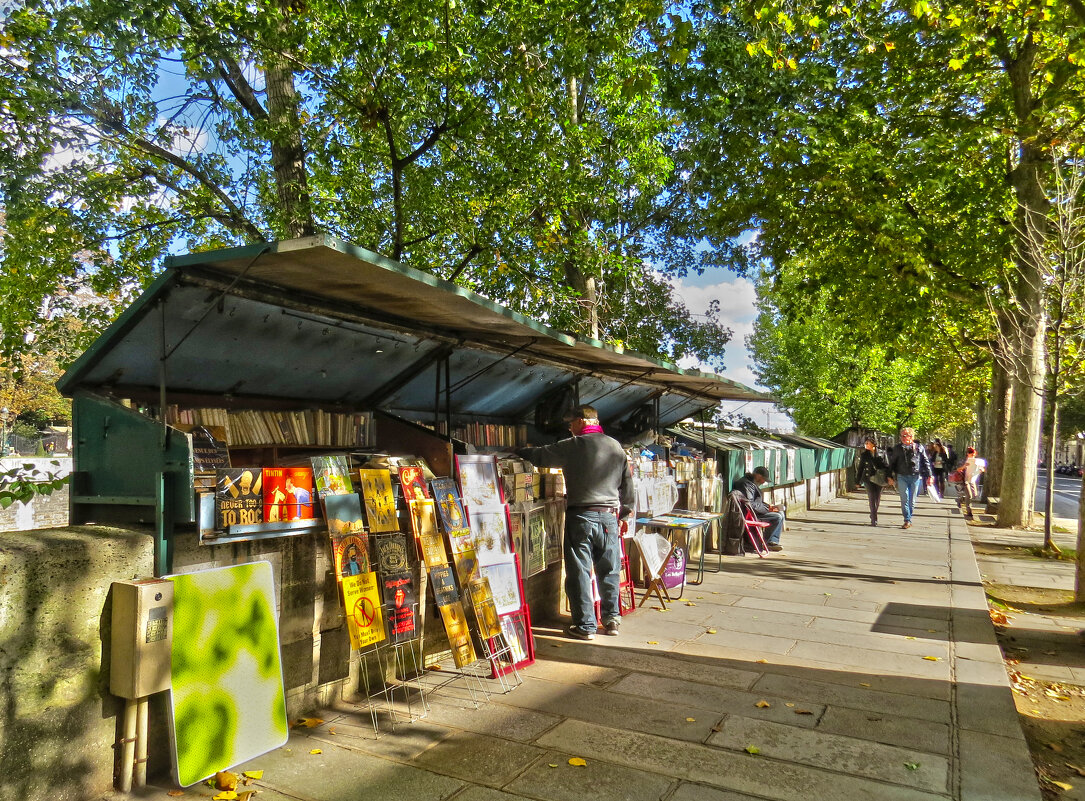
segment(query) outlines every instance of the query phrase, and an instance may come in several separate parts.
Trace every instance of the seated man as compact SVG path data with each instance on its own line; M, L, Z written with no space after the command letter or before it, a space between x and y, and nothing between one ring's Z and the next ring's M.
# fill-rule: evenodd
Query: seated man
M733 489L741 492L748 502L751 509L760 521L770 523L766 530L766 542L770 551L781 551L780 539L785 518L783 513L775 506L765 504L759 486L769 481L768 470L764 467L754 467L753 473L747 473L733 485Z

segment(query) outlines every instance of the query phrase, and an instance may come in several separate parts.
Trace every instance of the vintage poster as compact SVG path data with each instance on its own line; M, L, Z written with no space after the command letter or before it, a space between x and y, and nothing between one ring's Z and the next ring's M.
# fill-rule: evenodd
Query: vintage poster
M227 442L227 434L225 426L209 426L185 424L175 424L176 428L190 434L192 443L193 471L197 473L213 473L217 470L231 467Z
M411 529L416 539L420 540L425 536L435 536L440 540L440 534L437 528L436 517L434 509L434 501L430 499L407 500Z
M326 496L323 500L325 508L325 516L329 534L334 536L361 532L365 530L364 520L362 515L361 498L356 492L348 494Z
M438 605L456 666L462 668L474 663L477 659L474 651L471 637L467 625L462 605L460 601L445 605Z
M390 472L386 469L361 469L358 475L370 530L373 533L399 530L399 525L391 483Z
M264 505L262 491L262 476L260 468L231 468L217 470L216 509L216 520L218 529L224 529L236 525L249 525L263 522Z
M487 639L497 636L501 631L500 621L489 584L488 579L480 579L466 585L467 593L478 623L480 636Z
M401 533L388 534L373 536L375 560L377 568L384 576L406 572L409 568L406 538Z
M565 505L563 501L556 499L551 499L545 506L545 513L547 533L546 559L547 565L562 561L562 547L564 531L564 525Z
M518 611L522 606L519 583L519 579L515 556L508 556L502 561L480 567L481 576L489 580L492 595L499 614L503 615Z
M495 510L473 510L470 515L470 524L476 551L480 564L488 564L513 554L508 528L508 518L505 507Z
M525 533L525 513L509 511L509 532L512 552L519 556L522 564L527 560Z
M336 574L340 581L345 577L362 574L371 570L368 552L368 537L363 531L356 534L331 535Z
M455 566L456 574L461 586L466 586L472 582L480 579L479 564L473 548L467 548L455 554L453 558Z
M438 606L451 604L460 600L459 593L451 566L444 565L429 570L429 580L435 601Z
M398 643L413 639L418 636L416 612L417 596L411 574L406 572L382 577L382 591L384 602L384 609L387 622L388 639L393 643Z
M399 468L399 476L403 498L409 501L426 499L430 497L422 468L417 466L405 466Z
M349 460L347 454L332 454L323 456L315 456L311 459L313 466L313 477L318 495L322 499L329 495L347 494L353 491L349 473Z
M436 532L429 532L420 537L419 544L423 561L427 568L431 568L448 564L448 557L445 548L442 536Z
M467 551L471 551L474 555L474 539L472 534L469 529L463 529L458 532L449 534L449 543L451 550L454 555Z
M263 468L263 488L265 508L265 522L309 520L313 518L312 488L312 470L308 468L285 467L287 468ZM276 520L268 516L272 506L278 507L274 514L280 515Z
M434 500L436 501L442 527L450 536L455 532L461 531L467 527L467 523L463 508L455 482L450 478L439 478L433 480L430 484Z
M345 613L352 648L358 650L384 640L386 636L381 609L377 576L376 572L370 572L343 578L342 585Z
M524 567L525 575L531 576L543 571L547 565L546 554L546 535L544 511L542 507L536 507L529 512L526 517L526 533L527 561L521 563Z
M477 510L490 510L502 508L503 502L495 457L474 455L456 455L457 471L463 503L467 506L473 516Z

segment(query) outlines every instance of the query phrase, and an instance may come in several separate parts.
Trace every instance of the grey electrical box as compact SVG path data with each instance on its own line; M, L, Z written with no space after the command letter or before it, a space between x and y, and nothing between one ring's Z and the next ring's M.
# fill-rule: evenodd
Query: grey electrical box
M113 583L110 677L110 692L124 698L139 698L170 688L173 608L173 584L169 580L152 578Z

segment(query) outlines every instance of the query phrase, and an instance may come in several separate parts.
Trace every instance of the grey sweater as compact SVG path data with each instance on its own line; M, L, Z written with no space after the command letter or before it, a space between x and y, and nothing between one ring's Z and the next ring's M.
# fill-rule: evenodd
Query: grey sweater
M565 480L568 506L602 505L620 508L619 518L632 513L634 502L633 484L626 455L618 441L600 432L567 438L548 446L522 448L516 453L536 466L562 469Z

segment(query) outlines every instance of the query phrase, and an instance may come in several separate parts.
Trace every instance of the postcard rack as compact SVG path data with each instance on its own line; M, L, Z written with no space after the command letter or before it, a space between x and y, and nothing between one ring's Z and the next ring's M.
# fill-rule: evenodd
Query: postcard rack
M387 720L389 731L394 733L396 725L403 716L408 724L427 717L429 709L421 676L417 669L421 662L421 636L400 642L390 643L386 640L354 652L359 674L359 687L369 713L375 737L381 736L381 719ZM371 678L367 667L371 657L379 671L381 679L378 686ZM413 609L416 619L419 611L417 602Z

